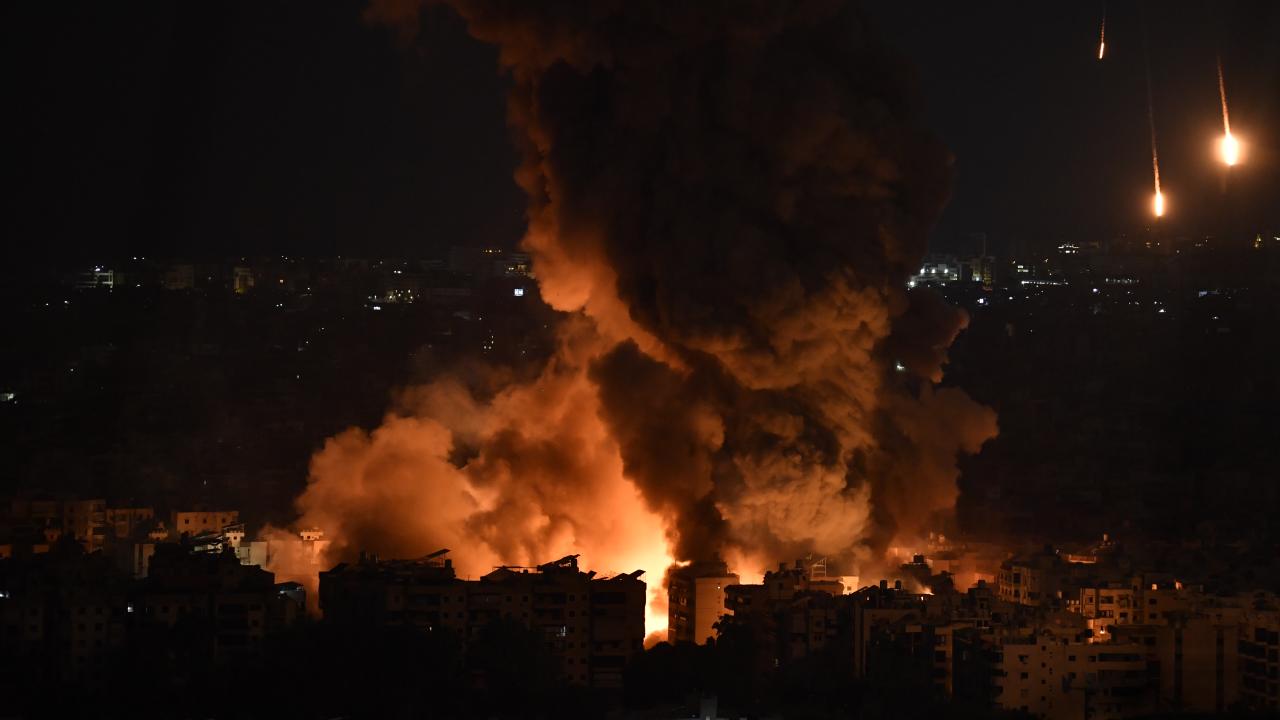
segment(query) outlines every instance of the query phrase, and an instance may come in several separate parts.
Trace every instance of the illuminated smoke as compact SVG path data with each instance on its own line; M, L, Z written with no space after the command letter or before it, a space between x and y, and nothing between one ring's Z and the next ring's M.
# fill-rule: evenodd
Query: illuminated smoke
M1234 166L1239 162L1240 150L1238 140L1232 135L1230 124L1223 69L1220 56L1217 63L1218 81L1223 119L1224 135L1220 143L1221 156L1224 163L1228 166Z
M646 508L634 485L624 479L618 448L599 419L597 393L586 377L585 364L599 353L598 340L586 319L576 318L563 323L559 351L537 379L528 383L507 383L494 394L451 376L405 392L381 426L370 432L352 428L330 439L312 459L309 486L297 501L302 525L323 528L332 540L331 559L349 559L364 550L395 558L418 558L440 548L449 548L458 571L476 578L499 564L534 565L577 552L583 565L606 575L645 569L652 593L658 593L663 568L671 562L661 518ZM665 625L665 613L652 615L650 629Z
M310 485L298 502L306 523L332 531L336 558L364 549L406 556L450 546L459 566L477 574L496 562L529 563L580 550L585 566L622 571L642 566L653 589L668 562L724 558L745 574L807 552L869 561L898 536L921 536L954 505L957 454L975 452L996 432L995 415L955 388L937 388L949 345L968 318L928 290L906 290L950 182L950 157L919 127L902 79L910 74L883 52L863 17L840 2L581 3L453 1L475 38L497 45L512 82L508 116L524 159L515 176L530 198L525 240L546 302L564 313L560 349L539 378L481 395L448 378L407 393L403 405L372 433L353 429L332 439L313 460ZM416 29L418 4L385 1L372 4L370 19Z

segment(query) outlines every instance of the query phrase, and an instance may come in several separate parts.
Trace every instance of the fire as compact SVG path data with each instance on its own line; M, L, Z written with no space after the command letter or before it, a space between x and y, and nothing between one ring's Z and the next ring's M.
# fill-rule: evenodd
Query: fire
M528 3L507 14L495 3L452 0L476 39L497 45L499 60L513 80L507 115L523 157L515 176L530 198L523 249L530 254L542 298L557 312L560 343L537 377L469 364L405 392L379 428L336 435L313 457L308 487L297 502L302 524L333 529L332 557L348 559L364 549L407 559L447 546L460 573L480 573L496 564L532 565L576 552L582 567L603 572L645 570L651 593L647 616L650 635L666 625L661 573L673 560L725 559L739 571L769 566L752 560L798 549L826 555L882 544L890 527L904 533L955 502L959 454L977 452L997 431L995 414L954 387L939 388L947 349L968 319L933 293L905 291L904 259L925 254L926 232L945 202L946 155L932 138L915 137L915 118L868 123L860 106L896 97L897 90L844 82L880 66L865 59L874 42L850 52L846 35L822 30L858 21L856 11L836 2L796 13L708 12L654 14L634 3L616 3L598 12L561 12L555 4ZM670 83L673 73L719 73L719 60L701 51L712 40L743 54L741 78L710 97ZM758 189L790 187L794 177L808 177L796 200L759 205ZM904 366L920 383L904 383L889 374L881 346L908 352ZM612 43L618 28L670 41L670 51L654 55L646 43ZM382 22L404 18L405 1L375 0L367 16ZM750 250L711 267L723 238L750 237ZM798 62L779 73L769 60L782 56ZM692 134L667 132L666 116ZM688 161L653 164L651 158L678 156ZM659 189L638 203L637 188ZM872 522L872 506L890 522ZM740 167L739 156L762 159Z
M1102 60L1104 58L1105 50L1105 41L1100 41L1098 52L1098 57L1097 55L1098 60Z
M1163 194L1157 189L1154 195L1153 209L1155 217L1160 217L1164 215L1165 209L1165 203Z

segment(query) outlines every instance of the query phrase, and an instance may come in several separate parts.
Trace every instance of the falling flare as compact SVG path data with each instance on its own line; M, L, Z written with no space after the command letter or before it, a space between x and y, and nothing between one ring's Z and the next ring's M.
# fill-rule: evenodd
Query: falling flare
M1218 81L1222 110L1224 129L1224 135L1220 143L1221 156L1224 163L1228 166L1233 166L1239 162L1240 152L1239 143L1231 133L1227 100L1225 92L1225 84L1221 59L1219 56L1217 65L1218 75Z
M1156 218L1162 217L1165 211L1165 203L1161 187L1155 124L1149 52L1146 44L1145 27L1144 28L1144 55L1146 74L1146 84L1148 107L1148 115L1151 143L1154 189L1153 211Z
M1165 209L1164 199L1161 188L1160 174L1155 129L1153 106L1151 99L1150 86L1148 86L1149 124L1150 128L1154 189L1154 198L1153 209L1156 217L1163 216Z
M1101 24L1100 35L1100 39L1097 58L1100 62L1104 58L1105 50L1105 37L1106 15L1105 4L1104 7Z
M1227 166L1233 166L1239 162L1239 143L1228 131L1224 136L1221 142L1221 149L1223 160Z

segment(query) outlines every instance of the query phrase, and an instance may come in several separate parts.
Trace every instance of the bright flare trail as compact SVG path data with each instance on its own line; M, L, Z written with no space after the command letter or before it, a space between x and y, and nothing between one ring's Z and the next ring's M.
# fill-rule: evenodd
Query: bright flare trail
M1165 203L1161 188L1154 116L1154 108L1150 67L1149 51L1146 46L1145 29L1144 30L1144 56L1146 68L1146 84L1148 107L1148 115L1151 143L1151 149L1154 186L1153 213L1158 218L1164 215L1165 209Z
M1165 204L1161 189L1160 174L1155 129L1153 106L1149 82L1148 84L1148 112L1151 142L1151 147L1154 187L1154 197L1153 210L1156 217L1160 217L1164 214Z
M1218 81L1222 111L1224 130L1224 135L1220 143L1222 159L1227 166L1233 166L1239 162L1239 143L1231 133L1223 70L1221 59L1218 58L1217 68L1218 72Z
M1104 58L1105 50L1105 34L1106 16L1105 5L1101 23L1099 48L1098 49L1098 60L1102 60Z

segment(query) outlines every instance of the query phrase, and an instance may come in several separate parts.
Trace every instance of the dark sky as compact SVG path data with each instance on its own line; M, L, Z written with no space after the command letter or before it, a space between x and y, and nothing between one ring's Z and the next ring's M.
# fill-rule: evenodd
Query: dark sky
M441 9L433 11L418 47L406 51L394 46L384 31L367 27L360 21L361 1L106 3L20 3L6 8L5 37L10 93L19 99L6 105L20 122L9 130L19 161L8 168L21 188L5 234L34 254L233 254L262 252L321 255L427 254L440 245L513 243L522 233L524 199L510 176L517 160L505 123L505 88L497 70L495 50L469 39L459 18Z
M5 8L4 39L11 193L4 223L9 254L31 259L106 259L114 255L223 255L263 253L426 256L449 244L512 244L521 233L523 200L510 175L516 161L504 123L504 83L496 69L494 51L467 38L461 23L442 8L431 11L416 47L397 49L383 31L362 26L359 1L118 4L97 2L13 3ZM1102 2L882 2L866 3L887 40L918 66L928 121L958 156L956 193L936 236L941 246L962 232L987 231L997 245L1010 237L1049 242L1097 237L1144 225L1151 191L1140 7L1135 1L1108 3L1108 60L1094 60ZM1228 223L1238 231L1280 225L1280 2L1149 2L1146 12L1163 178L1175 232L1212 232ZM1247 162L1235 171L1225 197L1210 145L1221 129L1213 55L1222 47L1234 130L1250 148Z
M1168 230L1179 234L1280 230L1280 3L1272 1L1107 2L1107 59L1095 59L1104 2L929 2L922 0L883 0L866 4L886 40L918 65L928 123L956 154L956 181L951 202L935 235L935 244L944 245L962 232L985 231L1002 241L1012 237L1055 244L1062 240L1087 240L1148 226L1152 192L1143 35L1148 42L1162 184L1169 205ZM1247 161L1233 170L1225 197L1215 143L1222 131L1214 55L1222 49L1233 133L1249 145Z

